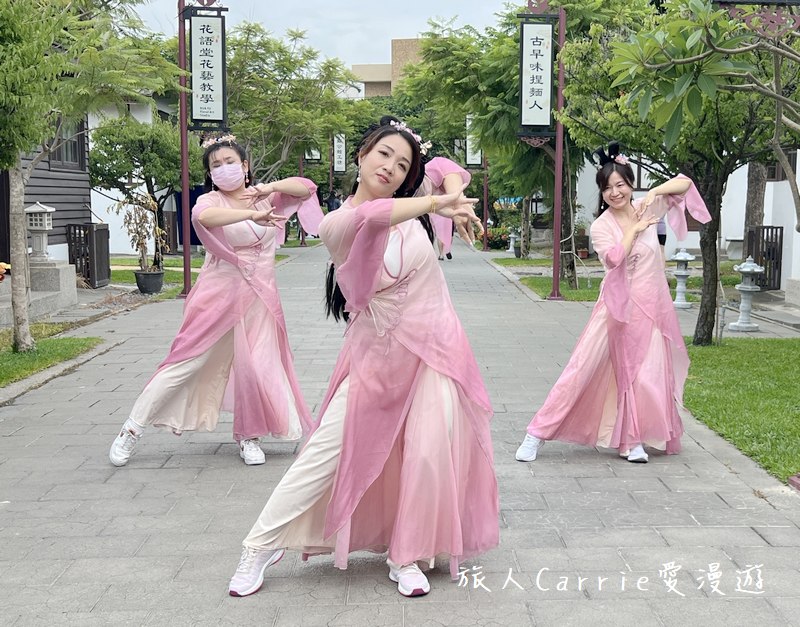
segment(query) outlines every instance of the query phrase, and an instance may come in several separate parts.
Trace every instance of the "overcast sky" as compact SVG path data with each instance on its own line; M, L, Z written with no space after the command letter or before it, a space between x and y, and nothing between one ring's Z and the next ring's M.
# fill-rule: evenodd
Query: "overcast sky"
M329 57L338 57L348 66L365 63L390 63L390 39L414 38L426 30L428 18L457 18L455 26L471 25L479 29L496 24L495 14L504 8L504 0L403 0L392 2L381 2L377 0L342 0L325 2L321 0L228 0L221 4L228 7L227 20L229 25L242 21L256 21L261 23L276 36L282 35L290 28L298 28L306 31L307 43ZM172 36L177 33L177 0L153 0L137 9L140 15L152 30Z

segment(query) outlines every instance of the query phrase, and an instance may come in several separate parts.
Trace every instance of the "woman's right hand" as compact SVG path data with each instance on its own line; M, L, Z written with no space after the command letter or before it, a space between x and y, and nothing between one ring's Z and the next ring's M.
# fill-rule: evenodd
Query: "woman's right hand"
M464 217L474 216L474 212L471 208L478 202L478 198L467 198L462 194L465 187L455 192L432 196L435 207L435 213L444 217L452 218L457 216Z
M271 210L253 210L250 220L262 226L280 226L281 222L282 221L286 220L286 216L278 214Z
M639 218L639 220L630 227L635 235L645 230L649 227L659 222L659 218L655 217L652 213L648 212L644 212Z

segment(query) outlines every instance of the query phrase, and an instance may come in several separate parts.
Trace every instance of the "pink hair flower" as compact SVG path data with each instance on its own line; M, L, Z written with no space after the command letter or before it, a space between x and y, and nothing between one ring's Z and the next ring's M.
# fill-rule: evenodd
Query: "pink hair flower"
M620 165L628 165L629 162L627 157L623 154L619 154L614 157L614 162Z

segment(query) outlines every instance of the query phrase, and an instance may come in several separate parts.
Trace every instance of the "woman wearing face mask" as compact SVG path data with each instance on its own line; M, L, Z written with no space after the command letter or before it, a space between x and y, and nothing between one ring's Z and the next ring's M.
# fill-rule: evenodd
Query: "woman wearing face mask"
M214 430L221 409L233 410L233 435L238 444L240 456L246 465L262 464L266 460L258 439L267 435L286 440L298 440L311 426L310 414L299 389L287 339L286 328L275 279L274 262L277 238L281 238L284 219L296 211L308 232L317 232L322 215L314 193L316 186L305 178L290 178L266 184L253 185L244 149L230 135L206 142L203 159L207 193L199 197L192 211L192 222L207 252L199 278L186 300L182 325L167 356L141 393L111 447L109 457L112 465L124 466L147 425L169 427L178 435L185 430Z
M679 452L682 432L683 388L688 371L689 360L664 274L664 264L655 226L665 213L678 239L687 237L686 209L702 224L712 219L691 179L681 175L649 190L644 198L633 199L634 173L626 157L619 153L619 144L611 143L607 153L601 148L596 151L600 166L596 178L600 193L599 215L590 228L593 245L606 271L598 301L564 371L527 428L527 434L516 452L517 461L533 462L547 440L558 440L594 447L614 448L630 462L645 463L649 460L644 445L672 454Z
M433 160L426 171L434 189L456 188L454 192L411 198L422 179L419 135L389 116L367 131L355 152L359 173L353 195L323 220L320 234L331 255L336 271L328 276L327 309L335 317L349 320L344 343L321 410L321 420L300 455L278 484L245 541L240 563L228 587L231 596L247 596L261 588L266 568L279 561L288 547L306 554L335 553L335 566L346 569L349 552L365 550L388 554L389 577L403 596L422 596L431 590L417 562L429 564L439 555L450 556L451 576L457 576L459 562L494 547L498 542L498 500L489 427L491 406L470 346L449 298L447 287L431 242L430 213L478 221L461 192L467 173L447 160Z

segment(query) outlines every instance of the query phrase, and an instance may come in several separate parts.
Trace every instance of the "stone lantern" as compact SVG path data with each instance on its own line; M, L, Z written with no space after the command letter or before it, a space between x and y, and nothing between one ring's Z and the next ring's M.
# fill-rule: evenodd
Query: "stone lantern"
M751 321L752 299L754 292L760 291L760 287L755 282L755 276L764 272L764 268L754 263L752 256L748 256L744 264L734 266L734 270L741 273L743 278L741 283L736 285L735 289L739 291L741 295L741 299L739 311L739 320L728 325L728 329L732 331L746 332L759 331L759 326Z
M677 262L677 268L673 272L677 282L676 289L676 294L674 302L675 307L681 309L687 309L691 308L691 303L687 302L685 297L686 291L686 281L690 274L688 267L688 263L695 260L695 256L687 252L685 248L681 248L679 252L673 255L670 260Z
M514 248L516 244L517 234L514 229L509 229L509 247L507 252L514 252Z
M49 259L47 251L48 247L48 232L53 229L52 219L55 208L37 202L25 209L27 229L31 234L33 250L29 259L33 262L47 262Z

